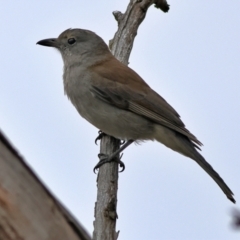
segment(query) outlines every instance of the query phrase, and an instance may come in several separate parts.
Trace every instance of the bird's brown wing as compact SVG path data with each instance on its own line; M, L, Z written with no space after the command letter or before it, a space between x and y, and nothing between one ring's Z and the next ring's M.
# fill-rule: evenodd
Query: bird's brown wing
M109 61L102 62L91 67L92 72L97 76L92 78L92 93L98 98L107 103L132 112L142 116L162 125L178 132L184 135L197 144L201 146L201 142L185 128L185 126L181 120L179 114L158 94L147 85L147 84L137 73L114 58ZM101 76L101 81L95 81L100 78Z

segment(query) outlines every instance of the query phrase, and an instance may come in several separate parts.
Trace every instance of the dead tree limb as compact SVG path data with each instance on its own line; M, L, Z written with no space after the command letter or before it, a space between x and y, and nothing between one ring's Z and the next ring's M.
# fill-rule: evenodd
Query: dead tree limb
M118 171L118 164L114 162L111 162L100 167L97 179L97 184L98 190L97 197L97 201L95 205L95 216L93 238L95 240L117 240L119 232L116 232L117 208ZM154 3L156 8L159 8L165 12L169 11L169 6L165 0L131 0L124 15L118 11L114 11L113 14L118 23L118 29L113 39L109 43L110 50L117 59L127 65L133 45L134 39L137 34L138 28L145 17L148 9ZM106 135L101 138L100 153L110 155L120 147L120 141L112 137Z

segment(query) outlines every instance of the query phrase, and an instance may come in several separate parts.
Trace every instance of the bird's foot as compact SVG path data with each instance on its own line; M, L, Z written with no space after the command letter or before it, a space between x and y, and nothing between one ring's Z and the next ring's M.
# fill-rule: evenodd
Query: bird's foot
M105 133L100 130L99 129L98 134L99 134L95 140L95 144L97 145L97 141L102 139L103 136L106 135Z
M97 165L96 165L93 170L95 174L96 172L96 170L100 168L103 164L110 162L117 162L121 168L122 169L118 172L123 172L125 169L125 165L121 160L123 154L122 153L118 160L118 158L114 157L116 156L114 154L110 156L106 155L108 154L99 153L98 156L100 160Z
M95 166L93 170L95 174L96 169L97 169L104 164L108 162L114 161L118 163L122 169L121 168L120 172L123 172L125 168L125 166L123 162L121 160L123 154L120 155L121 152L134 142L134 140L128 140L125 144L125 142L120 143L123 144L121 147L110 156L109 156L105 154L100 153L98 156L100 160L98 164ZM120 156L118 159L119 154Z
M97 141L102 139L103 136L108 135L106 134L100 130L99 129L98 134L99 134L95 140L95 144L97 145ZM124 145L126 141L124 140L120 140L120 145Z

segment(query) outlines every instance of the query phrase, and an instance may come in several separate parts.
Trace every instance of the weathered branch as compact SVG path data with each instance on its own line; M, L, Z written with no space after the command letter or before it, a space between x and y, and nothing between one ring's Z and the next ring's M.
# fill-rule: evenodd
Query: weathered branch
M97 201L95 205L95 216L93 238L95 240L116 240L118 236L119 232L116 232L117 206L118 173L118 164L114 162L111 162L100 167L97 180L98 193L97 196ZM118 24L118 29L113 38L109 43L110 49L117 59L127 65L133 45L134 39L137 34L138 28L145 17L148 9L153 3L156 7L161 9L165 12L169 10L169 6L165 0L130 0L130 2L125 13L123 14L118 11L114 11L113 14ZM120 141L110 136L104 136L101 141L100 153L110 155L120 147Z
M116 240L119 234L115 231L116 227L117 211L116 213L117 201L118 175L118 164L113 162L105 164L100 167L97 179L98 192L97 195L97 201L95 205L95 216L93 238L95 240ZM106 154L110 155L118 149L120 144L120 141L107 135L102 137L101 143L100 152Z
M122 62L127 65L133 45L135 36L136 38L138 28L144 19L146 15L148 8L154 3L156 8L164 9L168 12L169 6L165 0L131 0L129 4L125 13L123 14L118 11L114 11L113 14L118 23L118 29L114 36L114 38L109 42L109 46L112 52L116 58Z

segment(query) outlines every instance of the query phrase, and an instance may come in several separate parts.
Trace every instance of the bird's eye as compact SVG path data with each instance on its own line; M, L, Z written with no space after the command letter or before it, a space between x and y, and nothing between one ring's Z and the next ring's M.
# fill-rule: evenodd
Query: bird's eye
M69 44L71 45L75 43L77 41L73 38L69 38L68 41Z

